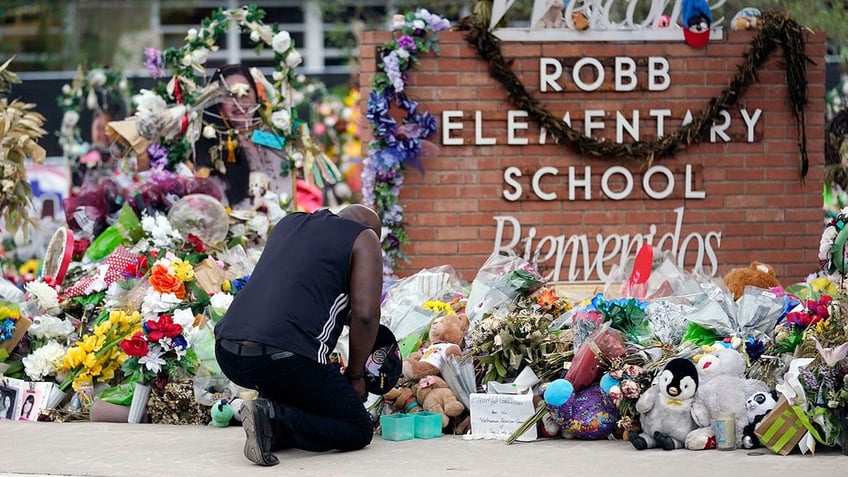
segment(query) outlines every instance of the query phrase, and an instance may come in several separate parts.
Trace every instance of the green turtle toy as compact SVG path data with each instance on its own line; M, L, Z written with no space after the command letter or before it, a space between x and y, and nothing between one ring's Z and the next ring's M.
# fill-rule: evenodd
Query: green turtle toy
M228 400L226 399L220 399L213 404L210 410L212 420L209 424L210 426L221 427L228 427L230 422L234 415L234 412Z

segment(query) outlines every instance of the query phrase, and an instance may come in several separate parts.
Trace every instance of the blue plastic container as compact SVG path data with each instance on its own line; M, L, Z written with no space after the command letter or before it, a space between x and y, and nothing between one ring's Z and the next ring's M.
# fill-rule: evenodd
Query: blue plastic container
M380 420L382 431L382 438L386 440L396 441L409 440L415 438L415 419L412 415L404 414L393 414L389 415L381 415Z
M441 413L425 411L412 414L415 420L415 427L414 434L415 438L427 439L439 437L442 435L442 421L443 417Z

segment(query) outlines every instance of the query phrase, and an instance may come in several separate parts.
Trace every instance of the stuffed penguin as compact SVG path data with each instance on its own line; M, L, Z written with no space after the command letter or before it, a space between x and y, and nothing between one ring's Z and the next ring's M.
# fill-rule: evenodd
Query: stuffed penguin
M743 448L750 449L761 447L761 443L755 432L756 427L777 404L778 395L774 389L769 392L758 392L749 397L746 403L746 415L748 423L743 430L743 435L741 443Z
M676 358L669 361L654 379L650 388L641 395L635 407L640 416L642 433L631 436L630 441L638 451L659 446L666 450L682 448L687 435L697 427L691 415L691 409L695 394L698 388L699 378L697 368L689 359Z

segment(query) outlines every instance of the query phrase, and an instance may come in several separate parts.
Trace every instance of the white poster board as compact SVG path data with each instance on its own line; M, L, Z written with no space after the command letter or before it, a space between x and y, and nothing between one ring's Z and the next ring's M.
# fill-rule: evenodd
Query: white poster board
M532 391L522 394L492 394L474 393L470 395L470 407L471 429L472 434L476 436L494 435L494 437L504 440L516 430L529 418L535 413ZM537 436L536 426L533 426L517 440L521 441L531 441L536 440Z

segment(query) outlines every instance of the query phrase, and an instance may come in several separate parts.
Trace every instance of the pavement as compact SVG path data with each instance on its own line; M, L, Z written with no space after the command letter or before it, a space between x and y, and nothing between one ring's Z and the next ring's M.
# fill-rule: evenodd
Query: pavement
M245 459L242 453L244 434L240 427L218 428L213 427L77 422L54 423L46 422L0 421L0 476L216 476L239 477L268 475L402 477L471 476L625 476L680 477L685 475L796 477L813 475L820 477L845 475L848 458L837 449L820 449L815 456L795 453L782 457L764 449L725 451L651 450L637 451L629 443L620 441L583 441L559 439L508 444L495 440L465 440L460 436L447 435L428 440L388 441L375 434L372 444L361 451L316 453L294 450L278 451L279 465L272 467L256 466Z

